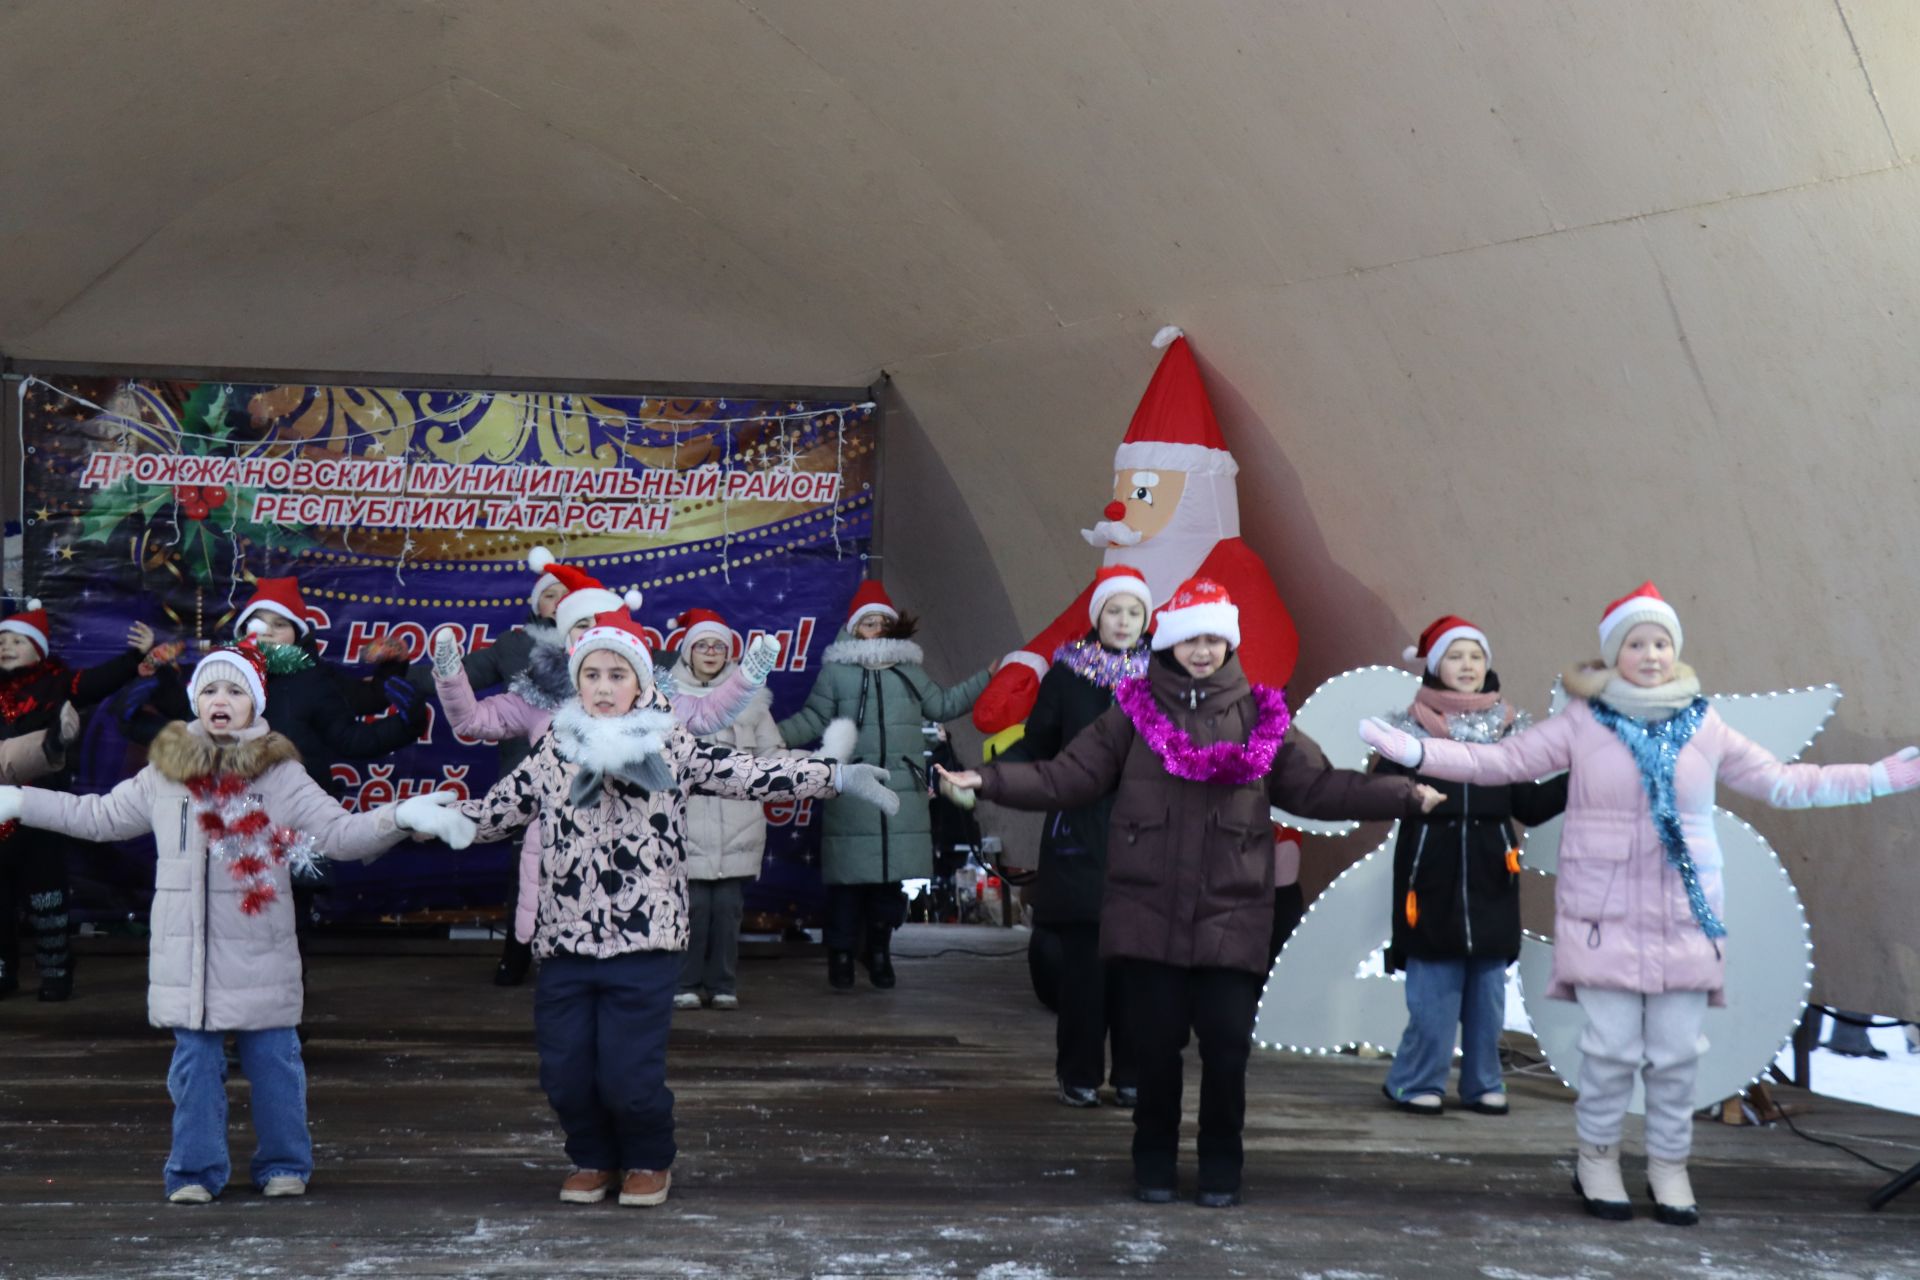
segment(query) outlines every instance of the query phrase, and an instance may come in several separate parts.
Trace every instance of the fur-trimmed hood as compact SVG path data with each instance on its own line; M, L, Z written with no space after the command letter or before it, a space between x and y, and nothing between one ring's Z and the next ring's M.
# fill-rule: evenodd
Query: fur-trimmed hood
M185 722L175 721L160 731L149 748L149 762L168 780L183 784L189 779L217 773L235 774L247 778L256 778L281 762L302 762L294 743L259 721L233 735L237 741L230 744L216 744L197 721Z
M918 665L924 665L923 649L916 642L904 639L880 638L865 639L849 637L837 640L828 646L822 656L822 661L843 663L878 670L904 663Z
M1597 660L1589 660L1567 669L1561 676L1562 687L1570 697L1590 701L1604 692L1614 675L1614 669ZM1687 663L1676 661L1673 666L1671 680L1675 682L1697 679L1696 673Z
M528 631L535 641L528 654L528 665L509 680L509 690L534 707L551 713L556 711L575 695L568 663L568 654L555 629L549 627L540 632Z

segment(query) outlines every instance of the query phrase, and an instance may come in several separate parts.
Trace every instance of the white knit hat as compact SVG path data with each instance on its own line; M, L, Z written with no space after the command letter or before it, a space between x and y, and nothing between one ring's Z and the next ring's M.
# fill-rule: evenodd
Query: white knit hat
M1237 649L1241 642L1238 608L1221 585L1208 579L1192 578L1183 583L1158 616L1151 646L1154 651L1166 650L1183 641L1206 635L1220 636L1226 639L1230 647Z
M198 697L204 685L214 679L221 678L235 680L247 688L252 699L254 716L264 716L266 706L265 659L250 638L239 645L217 648L206 654L195 666L189 680L189 700L197 715Z
M1675 657L1679 656L1683 643L1682 627L1676 611L1662 597L1653 583L1648 580L1633 592L1608 605L1598 628L1602 657L1608 667L1615 665L1627 634L1638 624L1648 622L1657 623L1668 631L1672 640Z

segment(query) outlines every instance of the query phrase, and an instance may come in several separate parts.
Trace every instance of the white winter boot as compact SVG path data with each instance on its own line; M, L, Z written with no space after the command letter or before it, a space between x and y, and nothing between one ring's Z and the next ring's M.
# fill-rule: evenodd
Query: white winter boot
M1632 1209L1621 1174L1618 1144L1598 1145L1580 1141L1573 1188L1582 1199L1589 1213L1604 1220L1622 1221L1632 1218Z
M1685 1160L1666 1160L1650 1156L1648 1160L1649 1192L1656 1205L1656 1217L1664 1224L1678 1226L1695 1226L1699 1220L1699 1212L1690 1181Z

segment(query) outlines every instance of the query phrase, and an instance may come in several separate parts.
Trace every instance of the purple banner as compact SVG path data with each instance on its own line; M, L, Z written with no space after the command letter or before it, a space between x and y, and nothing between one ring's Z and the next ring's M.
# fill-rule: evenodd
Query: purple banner
M872 530L877 420L864 400L766 401L72 378L23 381L25 592L45 602L55 652L80 667L114 656L130 623L145 620L165 639L188 641L183 667L208 645L229 639L253 577L297 576L326 660L354 668L383 642L397 642L419 659L436 627L452 624L469 649L485 647L529 616L527 553L539 544L618 591L636 586L646 599L638 614L664 650L678 643L668 621L691 606L717 610L744 639L766 632L782 641L781 663L769 682L777 717L798 710L865 568ZM338 864L317 905L324 919L359 922L452 919L502 903L514 849L501 844L456 853L437 844L406 844L371 865ZM424 737L384 760L334 762L332 777L348 807L371 806L443 786L479 795L496 779L496 748L455 739L437 707ZM820 897L814 805L767 806L770 839L762 876L749 890L748 911L792 917L815 915ZM151 891L151 845L78 847L70 863L83 917L143 916ZM105 791L144 761L109 713L91 716L73 782L78 791Z

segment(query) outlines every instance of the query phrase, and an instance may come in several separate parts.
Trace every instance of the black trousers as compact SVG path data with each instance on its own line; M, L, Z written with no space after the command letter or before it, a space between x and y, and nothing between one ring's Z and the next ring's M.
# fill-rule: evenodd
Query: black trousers
M1275 887L1274 917L1270 945L1270 966L1276 958L1304 916L1304 895L1298 882L1290 885Z
M0 845L0 959L17 973L20 945L20 923L23 916L33 940L37 968L41 977L65 977L70 973L69 902L66 856L68 839L54 832L17 826L12 836Z
M1190 1038L1198 1039L1201 1064L1198 1148L1198 1186L1201 1191L1237 1191L1240 1185L1247 1068L1251 1049L1251 1033L1263 984L1261 976L1240 969L1184 968L1131 959L1117 963L1134 1046L1139 1094L1132 1151L1136 1182L1145 1187L1175 1187L1183 1080L1183 1052Z
M823 933L826 946L833 951L865 951L870 933L896 930L905 920L906 898L898 882L866 884L827 884L827 910Z
M1034 936L1050 935L1049 947L1056 960L1056 1074L1061 1084L1071 1087L1098 1088L1107 1077L1107 1047L1111 1039L1112 1083L1117 1089L1135 1084L1132 1046L1127 1034L1126 1007L1120 993L1120 982L1110 963L1100 957L1098 922L1079 923L1035 924Z

